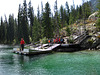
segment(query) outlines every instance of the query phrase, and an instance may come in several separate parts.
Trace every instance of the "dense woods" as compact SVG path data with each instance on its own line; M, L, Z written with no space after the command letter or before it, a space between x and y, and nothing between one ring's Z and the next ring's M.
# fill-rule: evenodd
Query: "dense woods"
M70 7L67 1L65 4L65 9L63 5L61 5L60 9L58 9L57 2L57 0L55 1L54 6L54 12L51 11L50 4L47 2L44 7L42 1L41 4L41 11L38 5L37 10L37 14L34 14L34 9L31 3L31 0L27 5L26 0L24 0L23 5L19 4L18 17L16 18L15 19L13 14L10 14L8 19L7 19L6 15L4 20L1 16L0 27L0 43L9 44L15 43L19 43L21 38L24 38L25 42L28 43L32 42L36 42L45 37L48 38L52 38L56 35L60 35L59 33L60 29L61 29L66 26L70 25L78 20L85 19L89 18L88 17L91 13L92 8L91 7L91 3L90 1L86 2L84 2L84 0L83 1L83 4L79 6L75 7L75 4L74 4ZM69 34L70 33L69 31L71 30L68 30Z

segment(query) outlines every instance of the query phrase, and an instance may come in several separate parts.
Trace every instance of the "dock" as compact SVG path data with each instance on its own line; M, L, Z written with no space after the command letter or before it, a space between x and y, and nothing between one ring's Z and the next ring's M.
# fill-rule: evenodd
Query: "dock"
M43 54L52 52L53 50L60 46L60 44L44 44L42 45L41 45L37 47L32 47L31 45L31 47L26 49L26 48L22 51L21 52L19 48L13 48L13 53L24 55L32 55Z

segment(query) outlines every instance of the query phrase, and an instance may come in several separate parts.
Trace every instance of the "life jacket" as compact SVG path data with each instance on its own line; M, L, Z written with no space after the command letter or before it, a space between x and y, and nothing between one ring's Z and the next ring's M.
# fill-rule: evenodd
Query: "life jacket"
M50 40L47 41L50 43Z

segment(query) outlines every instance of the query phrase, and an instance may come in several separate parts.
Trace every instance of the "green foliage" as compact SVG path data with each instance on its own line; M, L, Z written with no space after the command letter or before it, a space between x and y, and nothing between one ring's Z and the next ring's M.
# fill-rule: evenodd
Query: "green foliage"
M70 36L68 40L69 43L73 43L74 42L73 37L74 36Z
M66 10L65 8L66 12L66 21L69 26L69 22L70 12L69 6L67 1L66 4L65 3L66 7Z
M86 18L88 18L91 13L91 3L89 2L85 2L82 7L83 11L82 14L83 12L83 17Z
M14 38L14 17L10 15L9 18L9 36L10 34L9 39L10 43L13 42Z
M34 24L32 34L33 41L35 42L39 41L39 40L41 37L41 31L40 22L39 24L38 20L36 16L34 19Z
M89 45L92 45L94 41L91 39L88 40Z
M66 10L62 5L60 8L60 14L61 24L61 28L65 27L65 25L66 21L68 25L69 23L69 13L68 4L67 7L67 12Z
M1 16L1 20L0 33L0 40L1 38L0 42L4 43L5 39L5 25L4 25L2 17Z
M88 1L84 3L83 4L83 5L78 6L80 7L77 6L76 10L73 5L72 7L71 5L71 10L69 20L69 24L72 24L76 21L83 18L83 19L87 19L91 13L91 9L92 11L91 6L90 0L88 3Z
M6 44L7 43L12 44L15 37L17 41L17 37L14 35L17 35L17 24L15 20L13 15L9 15L8 22L7 21L6 15L5 18L4 22L2 18L1 18L0 31L0 43Z
M69 24L71 24L75 22L76 16L76 11L74 7L75 6L71 6L71 10L69 20Z
M100 32L100 0L98 0L98 2L97 6L99 14L98 15L99 19L96 21L96 25Z
M40 14L40 12L39 5L37 11L37 16L34 16L34 12L33 8L31 4L31 0L28 5L28 7L26 1L27 0L24 0L22 7L20 3L18 13L18 18L16 19L14 19L14 15L9 15L8 21L5 15L5 19L4 22L2 18L1 17L0 28L0 43L11 43L9 44L15 43L19 43L22 37L23 39L24 37L25 42L28 43L31 41L36 42L40 40L42 38L51 38L55 35L59 35L61 33L59 32L63 27L67 26L66 32L67 30L67 35L71 35L71 31L68 25L71 24L72 24L76 21L83 18L83 15L85 19L86 18L91 14L91 11L90 2L86 2L82 4L84 5L77 6L77 8L76 8L73 6L72 5L70 10L69 7L68 2L66 2L65 7L67 8L64 8L64 6L61 6L60 9L58 9L57 4L57 0L55 1L54 10L54 16L51 12L50 6L48 2L45 4L45 8L43 8L43 4L41 1L41 10L42 10ZM98 28L100 24L100 22L99 24L100 20L100 19L98 19L97 24ZM100 14L100 6L99 6L100 4L98 4L99 14ZM100 15L98 16L100 17Z
M99 30L100 32L100 18L99 18L96 23L96 26Z
M15 45L17 42L15 38L13 41L13 45Z
M20 38L18 38L20 42L21 37L22 38L24 38L25 42L28 43L29 43L29 28L27 14L27 7L26 0L24 0L23 7L22 7L19 5L18 20L18 36Z
M51 11L48 1L45 6L45 12L43 14L43 20L42 22L43 24L42 23L43 31L42 35L43 33L43 37L45 37L49 38L53 36L53 32L52 27L51 16L50 18L51 14Z
M60 10L60 14L62 27L63 27L64 21L64 9L62 5L61 4Z
M39 40L44 44L48 43L48 39L45 37Z
M20 41L23 36L22 27L22 10L21 5L19 5L18 16L18 41Z
M69 20L69 24L70 26L73 22L74 24L74 16L73 18L72 14L70 14Z
M100 0L97 0L98 2L97 6L99 14L98 16L100 19Z
M69 26L67 26L66 29L67 35L70 36L71 34L71 30Z
M34 11L33 8L31 4L31 0L28 5L29 5L28 12L28 16L30 24L29 31L30 37L32 37L32 27L34 23L34 13L33 15Z

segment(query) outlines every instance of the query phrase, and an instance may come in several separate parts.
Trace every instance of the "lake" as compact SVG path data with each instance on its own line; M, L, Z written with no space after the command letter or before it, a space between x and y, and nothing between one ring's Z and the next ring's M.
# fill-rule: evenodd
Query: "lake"
M4 45L0 45L0 75L100 75L100 51L82 51L70 53L64 52L56 52L49 54L43 54L39 55L29 56L20 55L12 53L12 48L13 48L12 46Z

